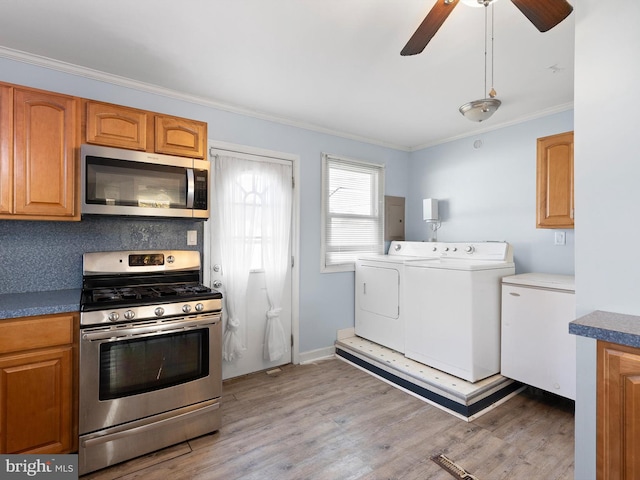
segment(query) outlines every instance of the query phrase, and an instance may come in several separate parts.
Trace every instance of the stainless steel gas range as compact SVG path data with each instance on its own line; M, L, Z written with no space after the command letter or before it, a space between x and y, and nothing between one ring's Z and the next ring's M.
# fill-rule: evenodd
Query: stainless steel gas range
M221 424L220 401L222 387L221 372L221 323L222 295L200 283L200 255L198 251L127 251L86 253L83 257L83 284L80 321L79 470L80 475L219 429Z

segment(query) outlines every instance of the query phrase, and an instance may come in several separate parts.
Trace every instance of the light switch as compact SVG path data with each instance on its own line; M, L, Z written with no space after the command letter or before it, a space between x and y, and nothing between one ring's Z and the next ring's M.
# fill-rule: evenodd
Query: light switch
M190 231L187 231L187 245L197 245L197 231L192 230L188 230Z
M557 245L561 246L566 244L566 239L565 232L563 231L556 231L555 233L555 237L554 244Z

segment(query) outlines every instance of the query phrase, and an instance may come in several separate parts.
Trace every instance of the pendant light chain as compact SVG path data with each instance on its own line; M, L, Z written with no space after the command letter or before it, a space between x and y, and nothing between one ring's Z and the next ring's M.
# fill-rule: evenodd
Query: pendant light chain
M493 98L497 95L494 89L494 32L494 2L492 2L491 7L491 87L491 91L489 94L490 97Z
M487 34L488 30L487 23L488 25L487 14L487 7L485 4L484 11L485 16L484 35L484 89L483 96L487 95L487 39Z

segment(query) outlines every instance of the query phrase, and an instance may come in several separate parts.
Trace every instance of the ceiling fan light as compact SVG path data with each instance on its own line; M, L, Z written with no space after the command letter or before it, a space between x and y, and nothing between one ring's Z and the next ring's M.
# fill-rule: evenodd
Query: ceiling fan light
M462 3L468 6L475 7L483 7L493 2L497 2L499 0L460 0L461 2Z
M466 118L471 121L481 122L491 117L497 110L501 104L501 101L495 98L484 98L486 99L476 100L462 105L459 109L460 113Z

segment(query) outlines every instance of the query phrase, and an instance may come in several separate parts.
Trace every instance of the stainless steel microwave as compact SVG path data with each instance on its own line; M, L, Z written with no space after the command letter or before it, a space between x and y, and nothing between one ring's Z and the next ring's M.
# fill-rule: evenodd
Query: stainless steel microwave
M177 217L199 219L207 219L209 215L210 161L85 144L81 148L82 215L118 215L164 217Z

